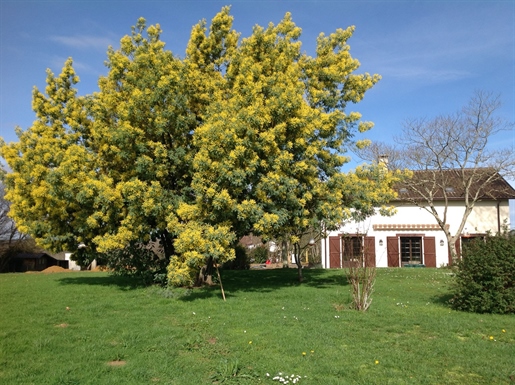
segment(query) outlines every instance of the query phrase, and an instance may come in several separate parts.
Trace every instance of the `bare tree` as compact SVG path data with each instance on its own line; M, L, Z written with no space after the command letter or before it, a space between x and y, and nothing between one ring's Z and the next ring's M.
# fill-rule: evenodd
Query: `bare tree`
M353 151L358 157L370 163L380 162L382 161L387 163L388 168L392 170L401 169L406 167L403 152L398 145L382 142L372 142L370 145L362 148L355 148Z
M437 170L490 168L507 176L513 174L513 157L511 148L493 148L491 143L492 137L502 131L510 131L514 125L495 115L501 105L500 97L483 91L476 91L468 104L455 114L444 116L439 116L431 120L423 119L413 119L405 122L402 134L396 141L404 149L403 153L408 167L415 170Z
M432 119L414 119L405 121L401 136L395 139L396 145L380 144L360 154L361 158L371 161L377 160L379 155L384 154L393 158L388 167L397 168L407 168L414 171L412 178L404 180L402 184L408 191L403 197L429 212L436 220L439 226L445 233L453 260L457 257L455 245L477 201L485 197L497 198L510 188L502 177L511 178L515 175L515 160L513 148L494 146L492 140L497 133L513 130L513 123L505 120L497 115L501 102L499 96L485 91L476 91L466 106L454 114L438 116ZM449 201L458 196L464 198L464 205L461 220L457 229L451 234L448 224L448 213ZM444 202L444 210L437 211L435 201L439 203Z

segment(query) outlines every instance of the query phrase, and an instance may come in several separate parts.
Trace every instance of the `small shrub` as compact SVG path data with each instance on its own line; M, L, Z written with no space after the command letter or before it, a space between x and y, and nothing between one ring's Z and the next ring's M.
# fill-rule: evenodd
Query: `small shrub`
M349 267L346 270L347 280L351 287L352 302L351 307L356 310L361 311L365 311L370 307L372 300L372 294L374 290L376 275L376 267L367 265L365 256L368 255L368 251L365 247L365 245L362 238L358 252L352 255L347 262Z
M262 246L257 246L249 251L249 258L255 263L264 263L267 261L268 257L268 251L266 247Z
M132 244L125 248L110 252L104 255L97 255L97 257L104 257L108 268L111 270L112 274L122 276L130 276L140 280L145 284L155 284L164 285L166 282L166 270L168 263L167 259L158 255L151 250L141 245L136 244Z
M466 246L462 260L458 262L455 280L453 287L453 297L450 302L454 309L479 313L495 313L504 314L515 313L515 237L504 234L488 236L484 239L479 239Z
M376 268L367 266L363 262L362 257L357 264L352 265L346 270L348 283L351 285L352 303L351 307L359 311L365 311L370 307L372 300L372 294L374 289L376 274Z

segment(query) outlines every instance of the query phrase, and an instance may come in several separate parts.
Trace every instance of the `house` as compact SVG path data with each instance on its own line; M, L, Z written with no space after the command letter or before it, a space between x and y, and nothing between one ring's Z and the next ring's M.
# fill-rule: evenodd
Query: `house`
M72 255L72 253L65 251L50 255L55 259L61 261L60 266L70 270L81 270L81 266L78 265L77 262L71 259Z
M9 271L12 272L41 271L49 267L54 266L59 266L68 269L68 261L65 259L60 259L50 255L44 252L22 252L15 255L10 259L9 264Z
M344 268L357 261L361 254L367 266L384 267L424 266L429 267L440 267L451 263L450 250L446 236L433 215L417 204L422 205L425 200L424 196L431 195L437 212L442 215L446 206L445 199L447 199L447 215L446 226L453 235L457 233L465 207L465 194L460 182L460 173L464 170L449 170L439 175L439 184L435 182L435 171L416 171L409 183L400 183L394 187L398 193L398 197L390 203L396 208L396 213L390 217L377 214L364 221L346 223L338 230L329 232L321 245L323 268ZM496 233L501 231L503 224L510 222L509 199L515 199L515 190L496 172L472 178L468 196L477 194L478 198L456 243L456 249L459 253L464 244L474 238L482 236L489 232ZM464 171L472 174L473 169Z
M248 250L249 250L253 249L257 247L264 246L264 244L262 240L259 236L256 236L251 233L251 234L243 236L240 240L239 243Z

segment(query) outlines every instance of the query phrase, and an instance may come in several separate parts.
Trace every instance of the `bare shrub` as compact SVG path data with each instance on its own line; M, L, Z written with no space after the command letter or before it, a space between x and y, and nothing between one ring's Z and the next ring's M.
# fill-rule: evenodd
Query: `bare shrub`
M348 267L346 269L347 280L351 286L352 302L351 307L359 311L366 311L371 305L376 275L376 270L375 266L370 266L366 261L366 251L362 240L359 252L351 256L346 263Z

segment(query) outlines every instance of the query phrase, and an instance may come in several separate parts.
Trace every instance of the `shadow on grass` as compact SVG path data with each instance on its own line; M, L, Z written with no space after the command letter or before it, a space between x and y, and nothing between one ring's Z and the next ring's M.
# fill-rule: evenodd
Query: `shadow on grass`
M287 287L306 286L320 289L348 285L344 270L303 269L303 282L299 283L297 270L290 268L285 269L251 270L229 270L221 271L222 282L227 299L231 297L231 293L246 292L254 292L267 293ZM83 285L116 286L122 290L133 290L151 286L136 278L112 275L85 274L78 276L70 276L59 278L58 283L65 285ZM176 289L183 292L176 295L179 300L191 301L221 296L220 286L217 284L212 286L189 289Z
M127 277L121 276L109 275L87 274L89 275L71 276L64 277L58 279L58 283L66 285L82 285L105 286L116 286L122 290L134 290L140 288L147 287L141 279L137 279L133 277Z
M268 292L277 289L292 286L298 286L302 285L319 288L327 288L336 285L347 285L347 280L343 271L339 270L307 269L303 270L303 275L304 279L302 283L299 283L297 269L286 268L284 269L254 270L232 271L224 271L222 274L223 285L233 291L253 292L251 291Z
M348 285L344 271L340 270L309 269L303 270L303 282L299 283L297 270L291 268L279 269L247 270L229 270L221 271L222 282L227 300L238 295L238 293L257 292L264 294L268 293L288 287L296 287L303 286L321 289L337 286ZM194 301L198 299L203 299L222 296L220 286L217 284L212 286L190 289L174 289L171 291L184 290L182 294L178 294L177 298L182 301Z
M431 300L434 303L447 308L452 308L450 301L453 297L454 295L451 293L444 293L432 297Z

